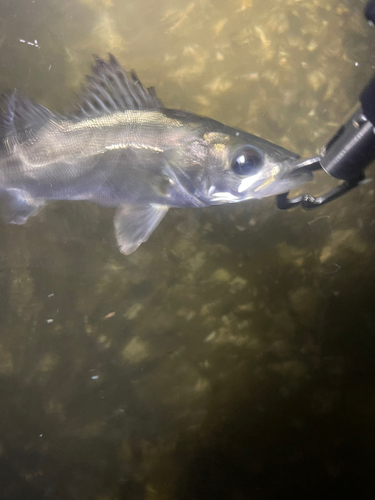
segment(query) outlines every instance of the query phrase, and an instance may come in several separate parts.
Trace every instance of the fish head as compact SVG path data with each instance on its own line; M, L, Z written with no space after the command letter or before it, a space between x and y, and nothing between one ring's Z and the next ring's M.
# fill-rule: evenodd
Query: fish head
M169 157L166 173L172 184L171 197L175 199L177 205L206 206L240 202L250 199L271 196L287 192L313 179L310 171L299 169L300 157L296 154L270 142L248 133L224 125L211 119L198 117L181 112L173 112L180 119L184 117L183 138L179 143L179 148L173 148L173 152Z
M202 178L200 197L205 200L205 204L210 205L241 202L250 199L258 199L287 192L298 187L312 179L312 174L306 170L302 172L298 167L301 158L294 153L260 138L238 130L227 129L225 132L205 133L205 139L210 145Z

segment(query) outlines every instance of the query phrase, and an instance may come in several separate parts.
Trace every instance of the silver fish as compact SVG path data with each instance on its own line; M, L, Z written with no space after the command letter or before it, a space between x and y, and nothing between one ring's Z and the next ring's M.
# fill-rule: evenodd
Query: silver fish
M144 88L134 72L126 72L111 54L107 62L97 57L73 113L68 116L60 116L25 98L15 91L3 98L3 112L0 118L0 195L3 200L5 218L9 223L22 224L50 200L89 200L102 206L117 207L114 223L119 250L126 255L135 251L141 243L146 241L171 207L200 207L237 202L283 193L310 180L310 173L295 171L299 156L269 142L240 130L231 128L211 119L163 107L153 88Z

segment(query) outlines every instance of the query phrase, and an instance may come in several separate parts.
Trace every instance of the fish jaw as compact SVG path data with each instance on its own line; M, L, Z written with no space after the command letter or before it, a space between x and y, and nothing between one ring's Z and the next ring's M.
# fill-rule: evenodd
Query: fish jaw
M238 188L238 194L243 197L240 201L250 199L260 199L266 197L278 195L300 187L314 178L311 172L307 170L301 170L297 167L300 161L294 159L288 162L285 162L279 165L274 165L270 172L270 174L266 179L246 178L242 180Z

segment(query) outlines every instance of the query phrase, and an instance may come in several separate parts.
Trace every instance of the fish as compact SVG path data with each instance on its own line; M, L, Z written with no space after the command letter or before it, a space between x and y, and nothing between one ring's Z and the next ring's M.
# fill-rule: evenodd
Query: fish
M0 128L0 193L5 221L12 224L23 224L49 202L56 200L86 200L101 206L116 208L114 219L114 229L119 251L128 256L149 239L170 208L199 207L234 203L276 195L297 187L311 179L311 174L296 169L300 156L252 134L225 125L212 119L180 110L165 108L153 87L144 87L135 72L125 70L113 55L109 54L106 60L95 55L91 70L70 113L60 115L21 95L17 90L5 93L1 101Z

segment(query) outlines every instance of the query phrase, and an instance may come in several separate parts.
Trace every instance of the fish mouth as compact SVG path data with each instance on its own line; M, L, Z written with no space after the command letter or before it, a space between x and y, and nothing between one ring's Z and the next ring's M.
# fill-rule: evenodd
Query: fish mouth
M299 158L287 163L285 166L281 166L280 170L279 179L275 178L275 187L277 192L271 193L277 195L300 187L304 184L313 180L313 171L320 168L319 158L317 157L305 159Z
M290 183L291 185L288 190L283 191L281 192L286 192L292 189L299 188L304 184L313 180L313 172L322 169L320 156L314 156L316 157L304 158L299 158L290 163L286 170L285 176L283 180L286 183Z
M293 159L285 161L273 168L269 175L265 178L259 177L259 179L253 177L244 179L240 184L238 188L238 196L243 200L254 198L260 199L265 197L278 195L300 187L307 182L311 181L313 178L312 170L316 169L316 158L307 159L293 158Z
M320 163L321 159L320 155L308 158L299 158L293 161L290 167L290 174L293 175L297 173L308 173L312 174L313 171L320 170L322 167Z

